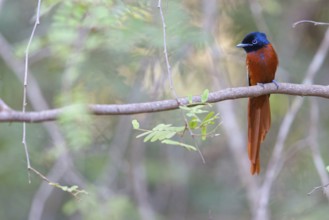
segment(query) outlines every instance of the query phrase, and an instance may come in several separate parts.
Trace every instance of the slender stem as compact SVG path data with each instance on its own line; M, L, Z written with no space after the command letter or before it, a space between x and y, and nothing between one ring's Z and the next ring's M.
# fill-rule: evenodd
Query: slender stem
M162 23L163 33L163 37L164 53L167 70L168 77L169 79L169 83L170 89L172 93L178 104L178 105L182 105L181 104L178 97L173 83L171 67L168 56L167 48L166 29L166 25L164 15L163 16L162 4L161 0L158 0L158 4L157 6L159 9L161 19ZM195 139L195 135L190 127L187 119L183 111L181 109L180 111L181 113L186 125L188 131L190 135L193 139L196 147L198 150L198 152L203 162L204 163L205 163L205 159L204 158L197 142Z
M325 22L318 22L310 20L301 20L296 22L291 26L294 28L298 25L304 23L311 23L315 25L315 26L320 25L329 25L329 23Z
M158 1L158 6L162 23L163 34L163 38L164 54L166 64L167 72L169 80L169 83L170 89L173 95L177 100L178 98L178 97L174 87L172 76L171 66L169 60L167 48L167 43L166 30L166 26L165 19L163 13L161 0Z
M23 87L24 85L23 93L23 97L22 112L24 113L26 112L27 100L27 93L28 77L29 53L29 49L35 34L36 29L38 25L40 22L40 12L41 0L38 0L38 2L36 14L36 20L29 39L25 52L25 63L24 74L24 78ZM28 171L32 170L31 169L30 159L29 154L28 148L26 140L26 121L25 123L24 121L23 126L22 143L24 147L26 159L27 161L27 167ZM30 173L29 171L28 173L28 180L30 184L31 182Z

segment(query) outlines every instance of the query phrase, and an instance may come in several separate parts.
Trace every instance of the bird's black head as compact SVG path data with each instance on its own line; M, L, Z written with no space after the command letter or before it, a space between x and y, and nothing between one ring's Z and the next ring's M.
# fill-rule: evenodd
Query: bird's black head
M270 43L267 39L266 35L264 33L258 32L252 32L248 34L247 34L240 44L237 45L237 47L240 47L244 49L247 53L250 52L256 51L261 48Z

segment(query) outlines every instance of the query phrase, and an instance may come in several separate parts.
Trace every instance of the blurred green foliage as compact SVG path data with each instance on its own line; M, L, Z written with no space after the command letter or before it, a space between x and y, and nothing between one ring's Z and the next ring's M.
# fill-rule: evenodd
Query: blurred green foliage
M144 0L137 1L123 0L43 0L41 6L41 23L38 27L30 49L29 73L35 77L50 108L72 105L69 111L59 119L57 123L72 161L60 179L49 179L64 186L77 185L89 193L78 201L67 193L50 186L45 187L46 191L38 195L42 181L32 174L32 184L28 184L25 156L21 142L22 125L17 123L0 123L0 219L27 219L34 204L42 203L40 219L142 219L153 214L154 219L251 219L249 206L243 184L239 180L235 164L227 147L227 139L224 135L206 140L202 143L201 149L206 161L205 165L197 153L170 146L162 147L156 142L143 143L132 130L131 122L134 117L146 128L158 124L185 124L178 111L132 116L86 116L86 103L130 103L171 98L163 53L163 28L156 1ZM168 0L162 2L166 25L169 59L172 66L174 83L178 96L188 96L202 93L205 89L218 90L214 78L227 79L232 87L246 85L245 79L244 54L233 46L246 34L259 28L259 22L250 9L249 1L236 0L232 1ZM327 0L305 1L279 0L258 1L264 22L269 30L268 36L275 46L280 58L280 68L277 74L278 81L301 82L327 27L302 25L292 29L291 24L300 19L329 20ZM320 191L306 198L307 191L320 184L309 149L303 145L289 157L280 176L275 182L270 201L272 219L327 219L328 205ZM16 57L22 61L35 17L36 1L6 0L0 7L0 33L9 43ZM27 124L27 138L33 167L52 178L50 171L63 152L42 124ZM0 58L0 98L14 109L21 109L23 86L4 60ZM291 103L292 97L271 95L272 128L262 149L262 166L266 166L272 152L280 123ZM309 103L305 102L295 121L287 142L287 151L304 139L308 131L309 115ZM328 104L326 100L319 100L320 110L319 136L320 150L326 164L329 165L328 135L329 125ZM242 129L246 130L246 100L235 100L237 113ZM329 64L327 59L314 81L324 84L329 81L327 71ZM211 8L217 11L209 19ZM182 143L191 143L192 139L186 138ZM29 100L28 109L35 109ZM210 70L218 70L217 77ZM216 45L221 51L213 51ZM213 57L218 63L210 62ZM208 7L212 2L215 7Z

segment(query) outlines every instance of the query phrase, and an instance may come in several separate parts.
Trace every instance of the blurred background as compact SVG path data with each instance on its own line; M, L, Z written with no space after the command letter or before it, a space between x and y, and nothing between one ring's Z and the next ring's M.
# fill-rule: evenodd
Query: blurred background
M329 126L328 101L324 99L271 94L272 127L261 149L261 172L259 176L250 176L246 149L247 135L247 98L217 103L211 109L220 113L222 123L218 131L220 135L203 141L198 140L205 164L197 152L192 152L180 147L164 145L156 142L146 143L136 137L139 133L132 129L131 120L138 119L143 128L151 128L160 122L182 126L184 121L180 112L176 111L128 116L87 116L76 110L62 117L58 121L27 125L27 138L32 166L44 174L52 181L65 186L76 185L89 193L75 198L68 193L49 185L33 174L29 185L24 150L22 144L22 123L0 123L0 219L54 220L105 219L181 220L218 219L236 220L247 219L328 219L328 195L319 190L307 195L314 187L329 183L328 174L325 169L329 164ZM137 1L103 0L44 0L41 4L41 23L38 27L30 48L28 99L28 110L38 111L78 103L120 104L160 100L173 98L170 91L163 52L163 29L157 1L141 0ZM199 95L206 89L213 91L231 87L246 86L245 52L235 47L248 32L255 31L266 32L279 55L280 65L276 77L277 82L328 84L329 80L327 55L329 40L328 26L315 26L311 24L301 24L292 29L292 23L302 19L329 22L329 5L327 0L300 1L284 0L185 0L181 1L165 0L161 4L166 23L168 56L172 67L174 85L178 96ZM22 105L24 62L24 54L35 20L37 1L19 0L0 0L0 96L11 108L20 110ZM186 134L180 141L193 144L193 140Z

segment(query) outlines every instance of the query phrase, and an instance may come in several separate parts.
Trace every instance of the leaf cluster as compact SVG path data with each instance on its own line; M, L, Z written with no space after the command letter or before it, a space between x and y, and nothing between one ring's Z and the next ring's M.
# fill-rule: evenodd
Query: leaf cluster
M209 111L207 108L212 106L210 104L205 102L208 100L209 91L210 90L206 89L201 96L201 103L193 103L191 98L189 105L179 107L182 111L186 120L185 125L179 126L174 126L171 124L166 124L160 123L150 130L145 129L141 129L139 123L135 118L132 122L133 128L142 132L142 133L136 136L136 138L144 137L144 142L152 142L159 141L164 144L180 146L185 148L188 150L192 150L196 151L198 147L179 141L172 139L176 136L182 137L185 134L186 130L189 130L191 135L195 137L200 137L201 135L201 140L205 141L207 137L212 136L217 136L216 130L220 125L220 121L219 113L215 113L214 111Z

